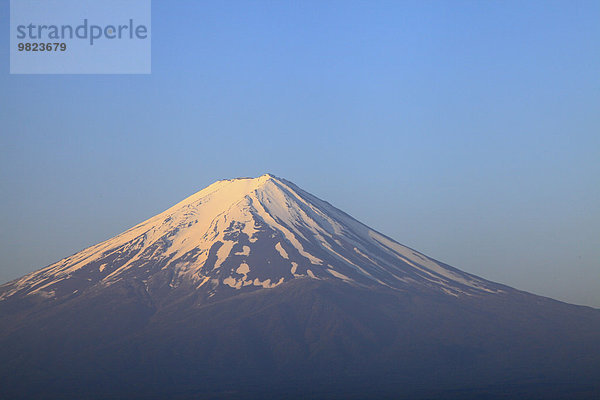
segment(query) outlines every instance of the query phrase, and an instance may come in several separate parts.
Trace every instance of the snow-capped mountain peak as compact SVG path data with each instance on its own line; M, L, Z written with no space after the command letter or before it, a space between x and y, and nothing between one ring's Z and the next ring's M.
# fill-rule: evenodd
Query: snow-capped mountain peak
M327 203L304 191L292 183L271 174L265 174L257 178L240 178L217 181L159 214L114 237L0 287L0 300L15 295L34 295L51 298L75 295L86 290L97 289L121 280L141 281L147 290L193 290L205 294L205 299L217 295L230 295L243 291L274 287L292 279L334 279L357 285L376 285L398 290L431 290L453 296L472 295L501 292L501 286L455 269L404 246L370 228Z

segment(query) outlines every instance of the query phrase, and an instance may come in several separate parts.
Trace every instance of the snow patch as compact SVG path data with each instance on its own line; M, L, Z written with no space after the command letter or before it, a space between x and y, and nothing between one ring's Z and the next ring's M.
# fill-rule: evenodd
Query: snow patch
M366 259L372 263L376 265L378 265L378 263L374 261L367 255L359 249L356 247L354 247L353 250L359 255Z
M245 275L250 271L248 264L244 263L243 263L236 269L236 273L240 274Z
M295 277L303 277L304 275L296 273L298 266L299 265L295 262L291 262L292 266L290 270L291 274Z
M277 283L271 283L271 279L266 279L265 281L261 281L257 278L255 278L253 282L254 286L260 286L264 288L273 288L279 285L284 282L284 278L282 276Z
M246 256L250 255L250 248L251 247L243 245L243 249L241 252L237 252L233 254L235 255Z
M278 251L282 258L287 259L289 259L287 252L284 250L281 244L281 242L279 242L275 245L275 249Z
M341 279L345 281L354 281L345 275L334 270L330 268L328 268L327 271L332 275L337 278Z
M217 259L214 265L213 269L215 269L220 268L221 264L225 261L230 254L235 242L231 241L225 241L222 246L218 249L217 254Z
M231 287L239 290L242 286L243 283L242 280L238 280L230 276L231 277L228 277L223 280L223 283Z
M210 277L206 276L198 286L196 287L197 289L203 286L205 283L209 281Z

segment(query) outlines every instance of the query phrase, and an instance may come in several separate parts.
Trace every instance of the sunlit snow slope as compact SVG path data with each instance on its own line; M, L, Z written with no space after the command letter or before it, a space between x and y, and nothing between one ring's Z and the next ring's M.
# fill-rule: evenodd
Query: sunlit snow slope
M432 290L452 296L466 296L501 292L504 287L452 268L404 246L368 227L336 208L299 188L290 182L269 174L255 178L243 178L218 181L163 212L114 237L0 287L0 299L16 296L38 296L53 298L76 295L91 288L100 288L123 279L141 282L147 287L164 290L192 289L202 291L208 299L216 295L228 295L259 288L272 288L295 278L343 280L349 284L366 286L379 285L399 290Z

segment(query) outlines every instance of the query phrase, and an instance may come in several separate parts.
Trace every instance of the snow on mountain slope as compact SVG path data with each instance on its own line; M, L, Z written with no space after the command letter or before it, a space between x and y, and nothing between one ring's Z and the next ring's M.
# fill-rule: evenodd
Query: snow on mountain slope
M75 295L93 287L97 288L124 279L134 279L148 286L167 286L171 289L182 287L206 292L207 297L226 292L230 294L257 288L271 288L295 278L336 279L356 285L380 285L399 290L432 290L455 296L502 292L503 287L440 263L375 231L341 211L283 179L267 174L255 178L243 178L218 181L163 212L114 237L0 287L0 300L13 296L37 295L48 298Z

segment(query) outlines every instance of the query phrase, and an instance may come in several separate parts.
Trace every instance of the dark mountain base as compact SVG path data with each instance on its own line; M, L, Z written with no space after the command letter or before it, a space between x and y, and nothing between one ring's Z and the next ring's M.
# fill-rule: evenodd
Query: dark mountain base
M257 291L202 305L193 291L159 304L134 282L121 282L103 290L66 301L62 305L26 304L21 300L0 302L0 360L0 399L247 399L252 398L405 399L508 399L517 397L534 399L597 398L600 393L600 310L574 306L520 292L508 295L451 297L377 289L366 289L336 281L297 279L273 289Z

